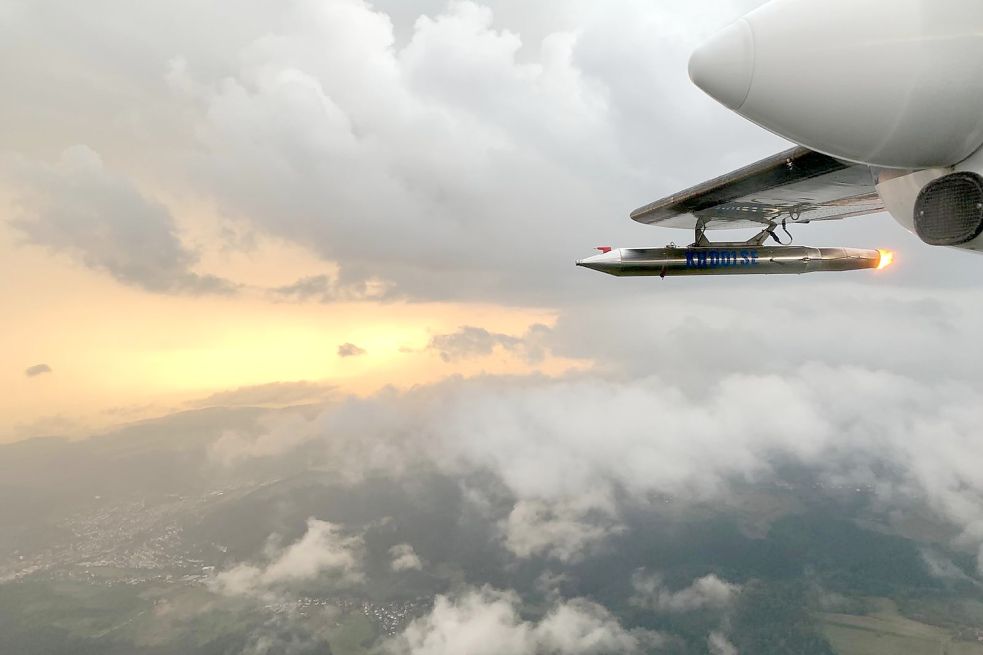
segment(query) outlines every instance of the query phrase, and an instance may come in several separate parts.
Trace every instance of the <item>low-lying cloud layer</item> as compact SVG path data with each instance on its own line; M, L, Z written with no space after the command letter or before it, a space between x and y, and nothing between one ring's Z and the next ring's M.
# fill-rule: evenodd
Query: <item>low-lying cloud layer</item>
M396 545L390 548L389 553L392 558L390 565L392 570L397 572L401 571L418 570L423 570L423 563L411 544L406 543Z
M526 621L519 617L520 598L513 593L486 588L470 589L454 596L438 596L431 614L411 622L399 638L389 641L385 650L393 655L449 655L463 653L474 655L537 655L541 653L554 653L566 655L597 655L644 652L662 642L662 636L643 630L626 630L604 607L583 599L576 599L555 604L542 619L536 622Z
M677 613L708 609L720 610L725 609L733 603L740 590L739 586L727 582L712 574L695 580L687 587L674 591L666 585L661 575L639 571L633 577L632 582L635 594L630 601L637 606L659 612Z
M523 499L518 501L502 524L505 546L512 553L523 558L542 555L563 561L575 561L588 554L592 548L609 536L622 530L613 517L616 513L607 494L603 493L596 497L586 492L572 499L549 502L539 499Z
M260 565L240 564L229 570L219 573L211 583L212 588L220 593L231 596L250 596L263 597L304 582L312 582L322 577L329 577L335 586L344 587L362 582L364 578L361 561L362 539L355 536L345 536L339 526L312 518L307 521L307 531L301 539L284 548L270 547L271 557L269 562Z
M630 325L619 322L627 310L575 323L564 317L548 336L549 349L566 353L611 352L594 371L553 379L531 377L455 379L402 392L387 390L368 398L350 399L328 408L316 419L293 427L287 440L229 437L247 454L254 444L270 444L266 457L303 446L351 480L373 473L399 475L424 464L458 476L478 471L492 472L516 499L513 510L499 521L504 544L517 555L575 560L619 529L620 498L645 502L654 497L707 500L724 496L732 480L771 480L777 464L792 462L815 470L827 482L869 487L884 504L924 504L959 529L956 546L978 551L983 543L983 486L976 470L983 453L978 427L983 421L983 390L965 354L978 348L969 333L982 323L962 295L892 292L868 305L873 293L842 288L814 293L812 303L835 300L857 307L860 324L845 324L819 313L787 311L788 320L769 326L735 300L725 299L707 309L699 302L667 321L638 308ZM965 343L963 353L938 349L937 337L919 331L927 323L942 324L952 343ZM720 344L732 330L763 342L760 349L728 351ZM823 362L823 350L839 342L838 356Z

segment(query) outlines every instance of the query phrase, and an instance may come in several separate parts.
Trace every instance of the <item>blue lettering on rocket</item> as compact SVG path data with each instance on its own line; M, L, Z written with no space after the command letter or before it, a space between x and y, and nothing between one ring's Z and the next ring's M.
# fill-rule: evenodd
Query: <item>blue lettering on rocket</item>
M757 265L759 256L758 250L753 248L736 250L698 248L685 250L686 268L691 269L714 269L728 267L748 267Z

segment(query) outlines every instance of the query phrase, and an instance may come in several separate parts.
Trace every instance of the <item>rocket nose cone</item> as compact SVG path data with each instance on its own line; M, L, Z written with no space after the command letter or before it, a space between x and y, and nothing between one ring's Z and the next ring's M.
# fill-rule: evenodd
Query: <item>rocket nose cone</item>
M745 102L750 91L754 69L754 46L753 35L749 24L746 20L741 19L720 31L697 49L691 56L689 63L689 74L693 83L709 95L732 110L739 110Z
M622 259L620 249L614 249L614 250L589 257L577 261L575 265L607 273L611 273L616 271L620 268Z

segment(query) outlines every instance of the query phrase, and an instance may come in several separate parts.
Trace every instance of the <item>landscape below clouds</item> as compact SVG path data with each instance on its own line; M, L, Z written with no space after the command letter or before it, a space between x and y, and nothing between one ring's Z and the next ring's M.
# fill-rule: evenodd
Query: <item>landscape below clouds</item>
M535 347L572 356L603 352L592 368L559 376L477 376L355 398L333 390L325 401L281 409L215 406L144 422L86 440L37 439L3 446L3 566L7 648L30 643L39 624L60 613L52 646L80 641L98 652L126 652L136 644L167 652L340 652L449 653L506 643L512 653L699 652L777 652L775 643L797 644L802 652L851 652L874 623L889 645L959 643L970 653L983 613L979 557L983 538L983 493L975 465L983 456L976 431L983 402L972 368L960 354L919 365L920 322L932 322L963 344L979 321L962 294L834 286L815 290L811 303L784 306L780 339L734 298L708 291L676 316L663 316L656 307L606 306L534 332ZM835 299L870 330L854 331L812 308ZM720 341L741 332L741 343L775 344L756 353L728 353ZM264 392L282 396L284 387L273 385L228 396L261 401ZM850 333L839 362L820 353ZM37 605L16 599L57 597Z

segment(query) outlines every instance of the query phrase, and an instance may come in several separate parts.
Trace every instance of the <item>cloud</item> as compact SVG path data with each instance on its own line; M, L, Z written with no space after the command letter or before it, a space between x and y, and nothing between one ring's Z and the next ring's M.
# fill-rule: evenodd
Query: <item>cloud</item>
M727 638L723 633L716 631L710 633L707 640L707 644L710 655L739 655L737 649Z
M983 315L970 292L834 284L810 286L807 304L779 289L755 292L752 298L771 307L770 315L749 310L748 297L717 290L667 294L665 307L611 300L588 312L577 309L562 311L555 327L543 334L543 347L560 356L595 359L595 368L553 380L539 376L456 378L403 391L388 389L369 397L340 400L314 418L279 432L272 425L257 437L232 434L222 442L222 458L232 463L303 447L317 452L318 461L349 481L375 474L403 476L422 466L460 477L480 472L492 475L511 496L507 508L490 517L498 525L504 546L517 556L574 561L591 553L619 529L622 502L647 503L654 497L670 496L680 503L721 499L735 481L773 480L777 463L806 466L827 483L870 487L880 507L925 507L958 529L953 548L983 552L983 482L975 470L983 455L977 427L983 422L983 383L974 364L983 356L977 334ZM842 322L844 312L857 322Z
M491 355L497 347L517 355L533 364L542 361L546 353L545 343L550 334L550 327L540 324L531 325L523 336L518 337L500 333L494 333L479 327L463 326L453 333L432 336L427 348L438 353L445 362Z
M521 341L517 338L502 334L493 334L482 328L463 326L454 333L434 336L431 340L428 348L438 352L443 360L448 362L464 358L490 355L496 345L508 349Z
M181 243L175 221L165 206L143 195L131 182L107 169L100 155L87 145L68 147L55 165L36 164L21 158L6 158L5 167L16 182L17 217L9 222L31 243L68 254L90 268L108 273L119 282L153 292L214 293L230 293L234 289L229 283L216 277L198 275L191 270L197 257Z
M309 420L297 414L291 414L287 416L278 416L270 417L260 422L260 430L258 434L251 434L241 430L226 430L208 448L208 460L225 467L230 467L245 461L274 457L286 454L316 437L316 430Z
M307 531L299 540L275 553L269 562L264 565L239 564L233 568L218 574L210 583L213 590L228 596L265 596L287 587L328 577L335 586L346 587L359 584L364 580L361 562L363 544L360 537L343 535L339 527L331 523L311 518L307 522Z
M15 424L13 434L20 439L27 439L35 437L72 437L79 438L92 435L92 426L77 417L63 414L52 414L50 415L43 415L33 420Z
M454 596L438 596L430 614L411 623L400 636L387 642L385 650L392 655L438 655L464 653L471 655L535 655L541 653L561 653L565 655L594 655L645 652L646 648L662 643L660 635L642 630L625 630L605 608L586 600L576 599L555 604L539 622L523 621L519 614L520 599L514 594L485 587L480 589L470 589Z
M731 606L740 591L740 586L729 583L712 574L695 580L687 587L676 591L669 589L660 574L637 571L632 579L634 594L630 602L634 605L659 612L676 613L700 610L722 610Z
M45 364L39 364L28 367L25 371L25 375L28 377L34 377L45 374L52 373L52 369L49 365Z
M524 558L541 555L567 562L579 560L605 538L623 530L611 516L613 512L609 501L585 494L570 501L548 502L541 500L519 500L515 505L504 522L505 546L516 556Z
M298 0L236 8L236 21L222 21L230 5L175 0L167 11L114 0L100 0L125 31L101 23L79 8L64 9L44 0L20 7L8 20L12 60L26 62L6 76L11 102L0 108L0 119L12 136L6 147L30 168L73 143L83 142L114 171L127 171L121 184L140 198L114 205L136 205L143 224L165 226L147 234L157 248L136 263L111 257L62 224L33 236L143 288L191 290L217 285L216 279L186 277L192 255L163 201L207 207L263 235L284 238L337 265L337 273L307 277L270 293L283 300L436 299L490 300L543 307L639 296L643 284L572 269L572 261L598 243L650 245L689 236L637 226L626 218L630 209L779 150L785 142L738 117L702 94L686 77L686 59L697 43L760 1L722 0L707 4L613 0L602 10L589 1L495 2L414 3ZM946 286L970 285L977 265L972 256L925 247L884 216L809 227L804 233L833 245L901 246L895 279ZM791 288L800 281L671 281L658 288L702 289L721 282L731 289ZM21 55L52 29L52 19L73 26L44 60ZM30 196L39 183L14 177L14 194ZM56 204L72 208L70 183L58 182L65 200Z
M926 547L921 550L922 559L929 573L939 579L951 581L968 583L978 588L983 588L983 582L974 578L969 575L949 558L931 548Z
M394 546L389 549L389 553L392 558L390 566L393 571L423 570L423 563L410 544L400 544Z
M279 382L249 386L218 392L191 403L192 407L230 407L253 406L283 406L307 403L323 402L334 395L337 389L334 385L318 382L298 381L296 382Z
M694 390L712 384L718 378L734 372L784 374L812 363L887 371L915 379L958 380L978 389L983 383L975 363L983 357L983 344L973 336L983 323L983 308L970 301L976 290L920 288L886 281L877 288L819 276L799 279L796 290L780 285L754 289L725 282L659 288L659 304L617 298L597 301L593 306L572 308L559 314L548 342L555 356L594 359L603 375L641 377L660 372L672 384ZM647 292L652 280L624 280ZM843 316L850 316L851 325L842 324ZM951 348L939 347L942 342L957 344ZM853 322L867 329L852 329Z
M129 188L153 188L159 198L214 208L215 213L308 248L339 267L337 274L303 278L272 293L286 300L434 299L497 300L540 305L583 296L584 288L611 288L599 277L572 270L572 260L597 242L639 234L626 216L629 209L702 176L720 173L721 162L743 164L782 145L781 141L720 108L688 83L685 58L696 42L749 7L751 2L717 2L712 11L690 9L687 2L652 3L618 0L601 11L585 0L537 3L536 7L496 2L367 3L361 0L287 0L274 6L236 7L236 21L222 21L230 7L176 0L168 10L102 0L126 31L114 30L78 9L59 10L57 19L74 27L45 61L30 61L9 75L9 95L21 99L0 109L0 120L17 136L8 146L29 161L80 140L133 180ZM88 260L133 284L155 289L198 288L210 281L183 276L190 253L172 229L155 232L159 271L139 271L88 253ZM10 26L25 51L51 29L51 8L42 1L15 12ZM143 197L140 209L157 225L171 226L166 208ZM33 82L45 75L53 82L43 94ZM126 59L104 56L126 50Z
M339 346L337 351L337 355L342 358L357 357L366 354L365 350L352 343L346 343Z
M249 635L240 655L316 655L330 652L330 644L326 639L315 636L305 625L304 617L298 617L295 612L288 611L268 618L262 624L255 627Z
M325 275L317 275L302 278L290 285L279 287L272 290L273 296L279 299L301 301L315 300L324 303L391 299L390 289L392 285L382 280L373 278L346 283L336 278Z

